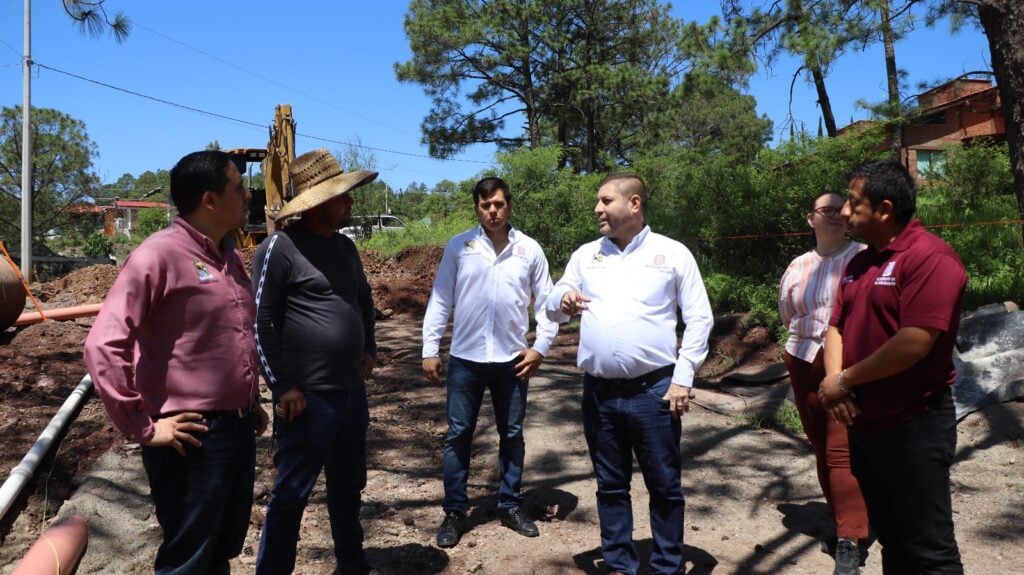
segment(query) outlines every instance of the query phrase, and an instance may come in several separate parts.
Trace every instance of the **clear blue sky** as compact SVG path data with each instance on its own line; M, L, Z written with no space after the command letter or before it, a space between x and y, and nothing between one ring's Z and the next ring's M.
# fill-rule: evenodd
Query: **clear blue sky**
M429 108L429 101L419 86L397 82L392 65L410 56L402 25L407 3L397 0L293 1L255 0L238 4L213 0L178 0L174 2L136 2L108 0L109 9L125 11L136 25L127 41L119 46L110 36L92 38L79 34L62 10L60 0L33 1L32 57L41 64L164 100L266 126L271 122L276 103L292 103L300 134L371 146L381 177L396 189L415 181L431 185L445 178L457 180L472 177L493 163L493 146L476 145L450 162L429 159L418 130ZM180 157L217 139L224 148L265 146L267 128L248 126L183 110L38 68L32 83L33 106L57 108L83 121L100 152L94 166L105 183L124 175L169 167ZM930 31L922 26L897 45L898 65L908 72L908 86L990 68L988 45L979 29L969 28L954 36L944 24ZM886 93L881 47L843 57L831 72L828 83L838 124L868 117L854 105L858 99L881 101ZM22 87L23 0L0 1L0 106L20 105ZM797 64L784 59L753 76L749 91L758 100L758 110L776 122L776 140L787 136L786 120L790 80ZM813 134L817 131L818 115L813 87L799 80L794 91L793 114ZM677 1L675 16L702 22L720 10L718 0ZM301 136L296 140L299 154L319 146L341 151L345 145Z

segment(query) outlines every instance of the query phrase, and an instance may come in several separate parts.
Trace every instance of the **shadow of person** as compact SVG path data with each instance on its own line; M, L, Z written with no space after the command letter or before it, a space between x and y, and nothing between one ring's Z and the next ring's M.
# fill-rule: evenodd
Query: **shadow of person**
M554 520L563 521L578 507L578 497L572 493L556 488L540 487L524 491L521 508L527 517L538 523L546 523ZM465 525L465 534L479 526L489 522L498 520L498 495L494 493L483 497L470 498L470 508Z
M828 519L826 503L819 501L812 501L799 504L793 503L781 503L775 507L783 515L782 524L788 531L802 534L817 539L826 539L835 536L835 529L832 521Z
M428 545L411 543L396 547L370 547L365 550L368 562L374 566L377 573L384 575L433 575L441 573L447 569L449 564L449 557L444 551Z
M684 544L684 574L689 575L711 575L718 563L713 555L700 548ZM587 575L606 575L610 570L605 566L600 547L598 547L574 555L573 560L578 569ZM637 575L650 575L648 563L652 548L652 539L646 539L635 542L640 561Z

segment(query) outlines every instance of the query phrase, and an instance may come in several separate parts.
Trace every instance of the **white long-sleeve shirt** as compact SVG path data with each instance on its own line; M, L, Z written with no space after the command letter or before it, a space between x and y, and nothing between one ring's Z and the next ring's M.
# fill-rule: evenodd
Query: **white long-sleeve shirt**
M690 251L679 242L653 232L646 226L623 251L611 240L604 238L585 244L574 252L562 277L552 289L545 307L549 318L560 323L570 318L560 311L560 301L567 291L579 291L591 298L581 316L580 338L577 365L592 376L612 379L637 377L674 363L673 384L692 387L694 375L707 356L708 340L713 323L713 315L700 272ZM676 312L678 307L686 327L677 355Z
M478 226L452 238L446 245L425 313L423 325L423 357L438 357L440 343L453 307L455 315L450 354L465 360L481 363L498 363L510 361L527 349L526 335L529 327L528 310L532 294L535 301L536 333L533 349L542 355L546 355L557 333L558 325L547 318L543 307L552 285L547 260L539 244L530 237L510 227L508 244L498 255L482 227Z

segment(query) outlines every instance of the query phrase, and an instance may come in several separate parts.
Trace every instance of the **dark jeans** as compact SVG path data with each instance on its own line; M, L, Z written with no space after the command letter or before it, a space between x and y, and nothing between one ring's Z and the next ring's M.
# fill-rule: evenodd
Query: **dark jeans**
M485 388L490 389L496 425L499 435L499 468L501 479L498 507L504 509L519 507L521 503L520 491L525 451L523 428L527 402L527 382L515 376L514 367L518 359L503 363L478 363L451 356L448 363L447 378L447 411L448 429L443 450L443 468L445 493L443 508L445 512L456 511L465 512L468 505L467 487L472 439L483 398Z
M209 416L206 421L209 428L207 433L197 435L202 443L201 447L186 446L186 457L182 457L171 447L142 447L142 458L149 482L158 520L163 532L163 541L158 550L153 570L158 575L218 575L230 573L229 560L241 552L248 526L252 504L255 467L255 422L252 414L241 418L235 412Z
M644 389L619 392L599 390L599 379L585 374L582 404L584 431L597 481L597 502L600 525L603 558L609 570L632 575L637 572L639 560L632 538L633 524L630 490L634 452L649 493L649 509L653 542L649 571L654 574L675 574L683 572L683 546L684 500L681 484L681 455L680 450L681 420L671 418L668 402L661 400L671 384L671 370L654 380Z
M954 533L950 489L949 471L955 451L956 439L956 418L951 394L948 389L936 395L930 403L930 410L888 430L867 434L850 433L852 469L859 482L867 505L870 523L882 547L883 572L892 575L917 574L963 574L963 569Z
M276 480L269 501L258 553L256 574L287 574L293 571L301 518L310 495L321 471L325 473L328 511L334 544L334 554L340 567L365 562L362 546L363 534L359 519L361 491L366 486L367 472L366 438L368 426L368 409L365 386L331 392L305 391L306 410L290 423L275 414L274 424Z

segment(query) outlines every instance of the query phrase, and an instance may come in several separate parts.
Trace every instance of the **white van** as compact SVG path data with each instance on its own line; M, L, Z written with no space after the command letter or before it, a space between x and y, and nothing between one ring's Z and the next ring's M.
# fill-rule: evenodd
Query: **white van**
M375 215L371 216L352 216L347 226L343 227L340 231L354 241L360 239L367 239L376 233L389 230L402 229L405 227L401 219L393 215Z

